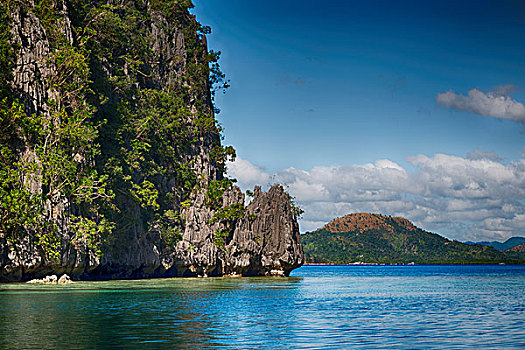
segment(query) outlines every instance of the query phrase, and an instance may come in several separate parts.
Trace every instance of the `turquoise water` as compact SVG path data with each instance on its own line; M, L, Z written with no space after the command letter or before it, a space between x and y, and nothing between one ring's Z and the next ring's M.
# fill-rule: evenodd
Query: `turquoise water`
M0 284L0 348L16 349L27 348L200 348L283 349L319 348L340 349L366 348L425 349L432 348L525 349L525 266L305 266L293 272L291 278L242 278L166 279L131 281L81 282L64 286L45 286L21 284Z

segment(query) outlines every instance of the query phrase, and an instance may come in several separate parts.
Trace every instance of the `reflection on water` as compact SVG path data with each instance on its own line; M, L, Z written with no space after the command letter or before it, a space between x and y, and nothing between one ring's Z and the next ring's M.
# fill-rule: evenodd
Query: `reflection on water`
M525 266L417 266L405 267L347 266L306 266L294 272L292 278L238 278L166 279L131 281L81 282L66 286L14 284L0 285L0 348L94 348L109 347L138 348L147 345L170 348L316 348L459 348L463 347L494 348L525 348L525 302L523 295L525 288Z

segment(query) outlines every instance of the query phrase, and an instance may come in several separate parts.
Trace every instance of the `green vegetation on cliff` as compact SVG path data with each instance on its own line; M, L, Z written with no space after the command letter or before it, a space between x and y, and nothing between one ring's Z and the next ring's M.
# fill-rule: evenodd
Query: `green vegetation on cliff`
M207 51L204 36L211 29L200 25L187 10L193 6L190 1L132 0L103 1L65 0L38 0L34 4L17 0L8 0L0 4L0 237L15 242L30 238L49 261L57 260L64 232L74 244L85 245L100 255L132 231L159 233L166 248L172 248L181 237L183 222L181 211L193 190L222 179L227 158L236 156L233 148L221 146L221 129L214 117L213 94L215 90L228 87L217 62L220 53ZM13 18L37 18L43 29L49 50L44 62L34 62L50 69L31 83L46 87L48 99L36 109L31 107L30 98L12 81L16 58L22 55L19 44L12 39Z
M469 263L494 263L507 262L511 263L524 262L487 246L479 245L470 245L455 241L451 241L439 235L422 230L414 226L406 219L366 213L359 213L345 216L332 221L319 230L302 235L302 241L307 263L325 263L348 264L357 262L370 263L408 263L412 262L424 264Z

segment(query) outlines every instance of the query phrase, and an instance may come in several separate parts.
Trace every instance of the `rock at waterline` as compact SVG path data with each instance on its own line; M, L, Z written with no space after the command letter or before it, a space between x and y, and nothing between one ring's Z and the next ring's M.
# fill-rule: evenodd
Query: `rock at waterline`
M66 273L59 278L55 275L46 276L45 278L41 279L34 279L27 282L27 283L34 284L71 284L72 282L70 278Z
M58 281L58 284L71 284L72 282L70 278L67 274L63 274L65 275L62 275Z

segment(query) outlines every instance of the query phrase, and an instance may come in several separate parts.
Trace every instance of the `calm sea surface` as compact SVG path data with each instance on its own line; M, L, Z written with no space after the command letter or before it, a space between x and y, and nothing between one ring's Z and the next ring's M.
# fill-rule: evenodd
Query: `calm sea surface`
M38 348L197 348L288 349L309 348L351 349L356 348L451 349L466 348L489 349L525 349L525 266L305 266L293 272L291 278L242 278L164 279L131 281L79 282L66 286L42 286L22 284L0 284L0 348L15 349Z

